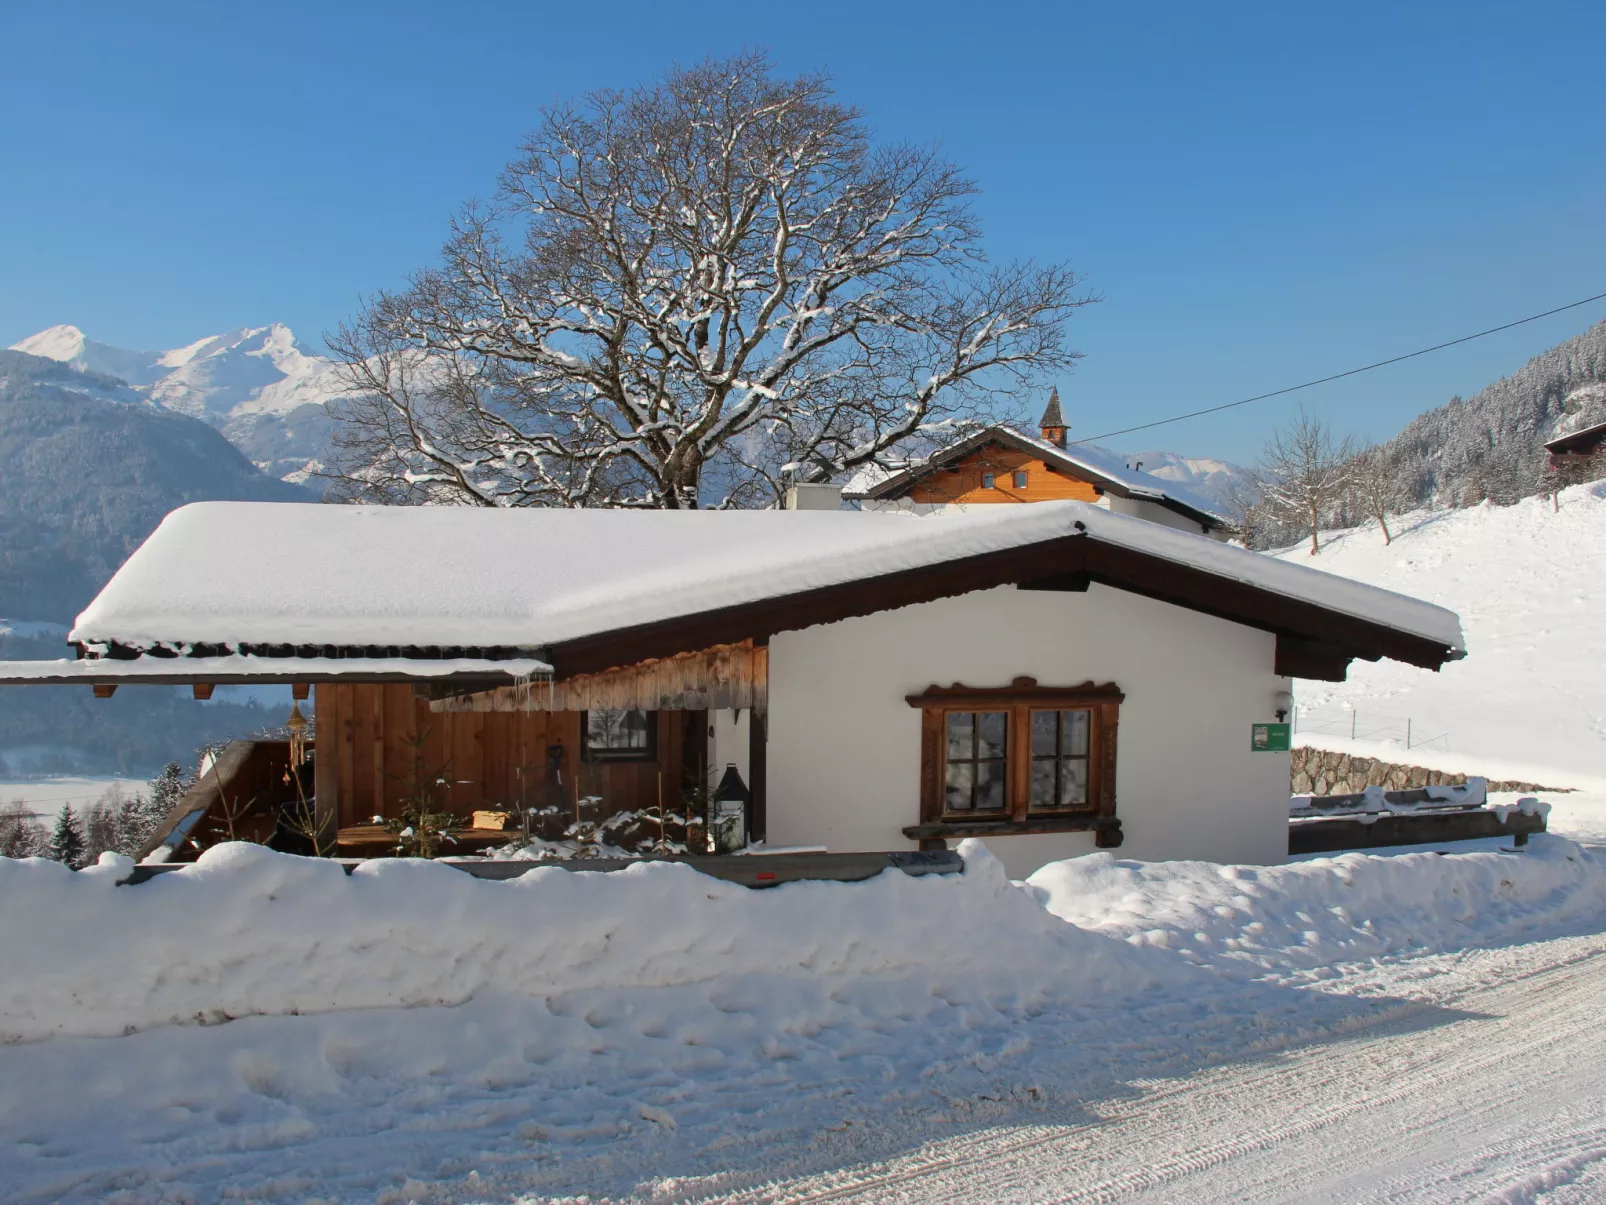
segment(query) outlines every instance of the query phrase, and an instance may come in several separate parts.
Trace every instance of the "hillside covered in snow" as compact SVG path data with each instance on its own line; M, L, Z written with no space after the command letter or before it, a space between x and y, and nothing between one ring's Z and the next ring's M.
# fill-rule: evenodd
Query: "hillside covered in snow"
M1382 447L1406 495L1422 505L1468 505L1488 499L1505 504L1544 490L1546 441L1586 424L1606 421L1606 321L1532 358L1524 367L1466 399L1454 398L1443 406L1420 415Z
M215 427L269 475L301 483L327 452L330 424L324 404L341 390L333 361L303 353L289 327L275 324L209 336L179 348L155 351L127 350L89 339L77 326L52 326L14 344L12 350L59 361L80 370L119 378L145 399L165 409L202 420Z
M1606 788L1606 481L1564 490L1554 511L1549 498L1529 498L1511 506L1482 505L1455 510L1423 510L1399 517L1389 546L1375 524L1323 535L1321 553L1311 558L1305 545L1278 553L1281 557L1440 604L1461 614L1469 656L1435 673L1392 662L1353 662L1345 683L1301 682L1295 686L1298 705L1329 715L1349 709L1385 721L1400 729L1408 718L1417 737L1443 737L1435 746L1471 770L1558 786Z

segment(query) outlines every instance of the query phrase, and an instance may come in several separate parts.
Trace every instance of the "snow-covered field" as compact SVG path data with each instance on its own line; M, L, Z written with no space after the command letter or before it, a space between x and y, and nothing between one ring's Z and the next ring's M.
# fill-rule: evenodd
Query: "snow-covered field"
M0 916L30 921L0 926L0 1198L8 1201L725 1202L1364 1201L1562 1203L1606 1200L1606 1024L1606 693L1603 688L1606 485L1512 508L1407 516L1391 549L1372 528L1335 535L1316 565L1455 607L1466 621L1470 658L1440 674L1356 662L1348 684L1300 683L1301 703L1408 715L1449 742L1410 761L1582 790L1549 795L1551 832L1517 852L1499 842L1311 858L1280 868L1128 862L1104 853L1053 865L1013 886L981 847L969 845L964 876L790 885L758 894L668 866L603 877L544 867L516 882L481 882L442 866L390 861L345 877L336 867L235 846L139 887L116 887L117 864L74 875L53 864L0 862ZM1354 748L1400 759L1399 746Z
M1511 506L1411 513L1390 521L1396 539L1386 547L1376 525L1324 535L1320 556L1308 556L1308 546L1285 551L1281 557L1438 603L1461 614L1469 656L1435 673L1392 662L1353 662L1345 683L1299 682L1295 693L1301 706L1412 718L1417 733L1444 734L1453 767L1495 777L1606 790L1606 481L1564 491L1554 512L1549 499L1532 498ZM1425 762L1437 751L1413 752L1410 760ZM1403 746L1388 750L1394 760L1406 760Z
M114 787L129 795L147 791L150 785L146 780L115 777L65 777L0 781L0 806L19 802L48 826L64 806L70 806L79 812L86 812L109 791Z
M1524 980L1583 964L1606 985L1606 868L1576 843L1552 835L1517 853L1346 855L1280 868L1124 863L1105 853L1049 867L1018 887L975 845L961 877L790 885L758 894L669 866L604 877L543 868L516 882L484 882L429 863L373 864L347 879L336 867L236 845L140 887L114 887L117 864L74 875L50 863L0 863L0 915L37 918L0 929L0 966L35 969L0 982L0 1193L7 1201L740 1201L1061 1199L1106 1182L1173 1200L1249 1200L1240 1179L1192 1182L1275 1145L1326 1134L1332 1152L1377 1141L1352 1106L1400 1069L1417 1077L1391 1100L1423 1125L1444 1077L1422 1068L1421 1041L1462 1050L1442 1035ZM1209 1094L1278 1115L1263 1144L1231 1145ZM1482 1155L1454 1173L1479 1190L1514 1184L1534 1168ZM1532 1025L1511 1024L1526 1076L1538 1075ZM1555 1120L1548 1095L1533 1116L1502 1116L1513 1135ZM1606 1033L1563 1052L1569 1059L1606 1056ZM1302 1094L1319 1075L1350 1077L1317 1102ZM1479 1067L1498 1079L1500 1045L1484 1046ZM1159 1154L1198 1147L1209 1159L1164 1163ZM1453 1200L1442 1178L1410 1199ZM1606 1084L1587 1100L1606 1128Z

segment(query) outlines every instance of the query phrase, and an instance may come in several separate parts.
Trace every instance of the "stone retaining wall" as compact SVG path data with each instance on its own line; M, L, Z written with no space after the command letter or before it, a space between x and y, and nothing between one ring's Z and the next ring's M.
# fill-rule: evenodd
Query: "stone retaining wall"
M1361 793L1367 786L1378 786L1391 790L1402 790L1437 785L1463 785L1468 775L1434 770L1419 766L1390 762L1307 747L1295 747L1291 753L1291 793L1297 795L1318 795ZM1492 792L1543 791L1562 790L1518 781L1490 780L1487 789Z

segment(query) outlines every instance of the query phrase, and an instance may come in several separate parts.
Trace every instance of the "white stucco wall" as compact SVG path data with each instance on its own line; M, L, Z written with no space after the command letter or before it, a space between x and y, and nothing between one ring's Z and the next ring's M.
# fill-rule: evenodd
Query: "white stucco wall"
M1274 636L1096 584L1085 593L991 590L772 637L770 648L768 775L768 840L773 844L822 843L834 851L914 849L901 830L919 820L920 714L904 700L931 685L1001 686L1024 674L1048 687L1113 682L1125 693L1119 724L1116 809L1126 835L1119 857L1277 863L1286 860L1289 755L1250 752L1250 724L1273 718L1274 695L1289 684L1273 674ZM989 840L1012 875L1021 878L1045 862L1093 851L1092 833L1067 833Z
M744 782L751 787L752 781L750 762L750 709L711 709L706 713L709 723L709 745L708 764L712 786L718 786L727 765L734 763Z
M1108 494L1101 499L1101 503L1114 513L1129 515L1194 534L1207 534L1221 540L1228 538L1219 527L1205 533L1201 524L1156 502L1138 498L1123 498Z

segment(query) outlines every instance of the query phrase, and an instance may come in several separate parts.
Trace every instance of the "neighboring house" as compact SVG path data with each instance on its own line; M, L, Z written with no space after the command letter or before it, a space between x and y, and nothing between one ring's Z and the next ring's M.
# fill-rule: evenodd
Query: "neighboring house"
M862 509L922 514L979 505L1070 500L1086 502L1172 527L1226 539L1226 518L1219 506L1175 484L1146 473L1092 447L1070 444L1057 389L1053 391L1040 422L1040 439L1003 425L991 425L917 460L891 470L878 467L859 473L843 490L844 499L859 502Z
M1601 455L1606 447L1606 420L1582 427L1552 439L1544 445L1549 457L1551 471L1561 471L1570 463L1590 461Z
M316 692L315 808L323 825L353 834L375 815L397 816L418 764L446 765L449 806L459 812L541 798L563 809L600 795L604 812L643 807L734 762L752 787L751 831L773 845L814 845L841 852L933 848L965 836L983 836L1013 874L1102 846L1140 857L1275 863L1286 858L1289 755L1251 751L1251 727L1289 708L1289 677L1342 680L1349 660L1385 657L1432 669L1464 654L1458 617L1439 607L1077 501L909 519L892 515L799 511L709 512L368 507L204 502L173 511L76 621L77 661L0 664L0 682L92 684L100 694L127 684L289 683Z

